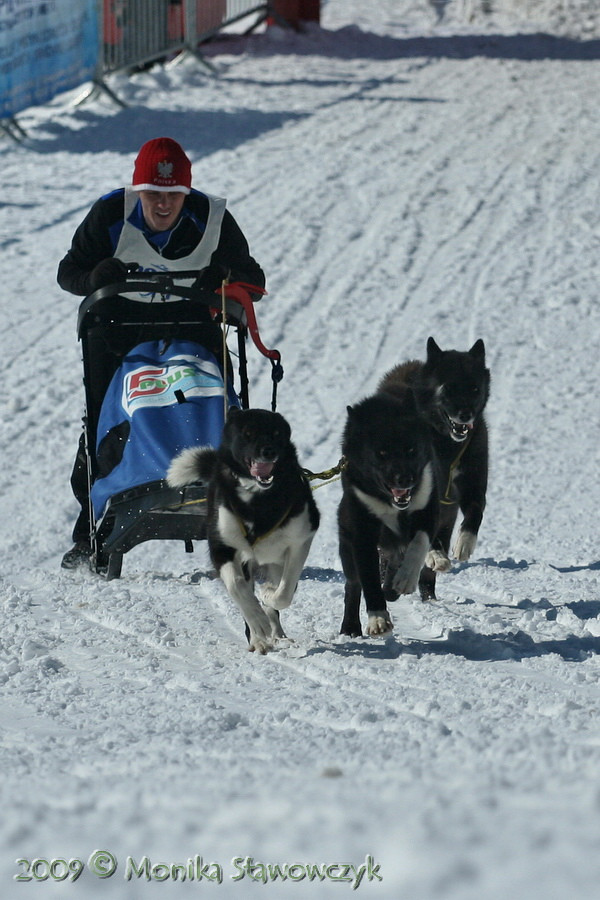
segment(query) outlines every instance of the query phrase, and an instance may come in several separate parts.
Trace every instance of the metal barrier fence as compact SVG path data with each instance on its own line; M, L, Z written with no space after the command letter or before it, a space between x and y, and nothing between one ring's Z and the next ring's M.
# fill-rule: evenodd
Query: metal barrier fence
M302 21L319 21L320 0L53 0L49 3L38 0L0 0L0 132L18 141L27 136L14 115L29 106L45 102L62 90L69 90L91 80L91 86L79 97L78 103L103 89L120 105L124 105L106 83L105 76L112 72L136 70L154 62L167 60L184 51L190 51L202 59L198 49L203 42L224 28L248 17L255 17L243 33L247 34L264 21L299 28Z
M167 58L183 50L196 51L199 44L222 28L255 13L257 17L254 27L267 17L270 3L257 0L98 0L100 7L101 50L98 77L99 82L107 73L138 67Z

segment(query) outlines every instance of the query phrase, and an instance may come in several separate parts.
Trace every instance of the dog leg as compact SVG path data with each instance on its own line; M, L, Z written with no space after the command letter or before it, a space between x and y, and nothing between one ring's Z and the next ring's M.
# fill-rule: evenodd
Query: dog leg
M477 541L477 535L461 527L458 534L452 550L453 557L460 561L465 561L469 559L475 548Z
M264 576L264 581L260 588L260 597L261 601L265 607L270 606L268 598L274 594L281 580L283 570L283 566L278 563L270 563L259 566Z
M387 608L380 580L378 549L376 545L370 548L355 548L357 567L360 583L364 595L368 618L367 622L366 633L371 636L380 636L393 631L393 624Z
M380 577L384 598L386 602L394 602L398 599L399 595L393 588L393 581L402 559L402 554L385 551L380 550Z
M448 572L451 567L451 562L445 550L441 549L432 549L426 554L425 564L422 569L419 578L418 585L421 598L424 602L433 601L437 600L436 591L436 572Z
M359 580L351 582L347 580L345 585L344 594L344 614L342 624L340 630L340 634L356 637L362 636L362 629L360 621L360 608L361 588Z
M344 599L344 615L340 630L340 634L352 637L362 637L362 629L360 619L361 586L351 545L346 536L342 534L341 536L339 548L343 571L345 576Z
M346 581L344 593L344 614L340 634L356 637L363 635L360 620L360 606L361 590L364 595L368 617L366 632L370 635L380 635L390 632L394 627L387 611L380 580L378 540L378 524L363 526L360 536L348 531L342 526L340 530L339 552Z
M283 569L279 583L276 588L271 584L265 584L261 596L263 603L277 610L285 609L290 606L312 542L312 537L306 541L302 545L290 547L285 551Z
M396 591L400 594L408 594L412 593L416 590L421 572L430 546L429 538L426 532L419 530L413 537L406 550L402 564L395 576L393 586Z
M275 640L288 639L281 625L279 611L265 602L265 597L273 593L280 581L283 569L280 565L272 563L265 566L264 570L267 581L260 587L260 597L263 608L271 624L272 631L272 635Z
M386 606L386 602L379 578L378 557L374 557L378 567L371 572L371 565L364 568L359 567L363 591L368 615L366 633L371 636L380 636L393 631L393 624ZM369 562L363 558L362 562L365 566ZM377 574L377 579L375 579L375 570Z
M287 637L281 625L279 611L270 607L265 607L265 612L271 624L271 633L273 638L277 640L282 639L286 639Z
M433 601L437 600L436 591L436 572L426 565L425 565L421 571L419 578L418 585L420 595L423 602Z
M223 546L230 548L237 553L240 564L245 563L254 563L255 559L253 550L247 540L237 517L231 510L224 506L219 508L216 525L216 529Z
M353 545L353 555L359 580L365 600L368 618L367 622L366 633L371 636L380 636L388 633L393 630L392 620L387 609L380 578L379 555L379 541L380 527L378 522L369 529L363 527L360 535L355 535Z
M237 561L225 563L220 570L220 576L229 594L239 608L249 629L249 650L265 654L273 647L272 638L272 623L254 594L254 584L252 578L247 578L241 566Z
M487 430L478 437L480 459L477 467L471 465L469 469L461 474L458 484L459 490L459 504L463 519L451 552L458 561L467 561L474 551L486 504L487 474Z

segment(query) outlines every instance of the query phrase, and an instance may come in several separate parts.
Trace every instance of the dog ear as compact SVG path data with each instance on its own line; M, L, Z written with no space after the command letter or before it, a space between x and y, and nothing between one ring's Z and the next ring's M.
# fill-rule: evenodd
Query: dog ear
M478 339L471 348L468 352L472 356L483 363L485 363L485 347L483 339Z
M227 413L227 420L233 419L236 415L238 415L241 411L238 407L234 406L230 406Z
M442 353L442 351L432 336L429 336L427 343L427 362L435 362L439 357Z

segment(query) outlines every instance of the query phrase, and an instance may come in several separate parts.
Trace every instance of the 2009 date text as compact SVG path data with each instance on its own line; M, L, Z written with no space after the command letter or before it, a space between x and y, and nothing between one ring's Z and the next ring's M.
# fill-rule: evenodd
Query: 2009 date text
M84 863L78 859L56 859L48 860L43 858L29 859L22 858L16 860L16 865L22 868L22 872L14 876L14 880L22 882L39 881L45 881L49 879L60 882L68 879L73 882L79 878L85 867Z

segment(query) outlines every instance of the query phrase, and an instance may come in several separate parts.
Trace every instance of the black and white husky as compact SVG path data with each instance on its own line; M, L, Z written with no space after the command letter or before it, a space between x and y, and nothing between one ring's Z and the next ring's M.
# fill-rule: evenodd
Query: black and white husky
M416 590L422 568L438 528L439 500L437 469L428 426L416 413L411 393L405 390L402 401L388 393L380 392L347 409L348 415L342 442L342 451L345 464L342 475L343 496L338 509L339 549L345 579L344 616L340 633L353 636L361 636L360 599L364 593L368 619L366 632L370 635L387 634L393 627L386 601Z
M219 448L188 448L174 459L167 474L168 483L177 488L198 481L207 483L208 546L212 564L244 617L250 650L266 653L285 635L280 623L279 610L287 608L291 603L313 539L319 525L319 514L311 489L298 461L289 424L280 414L261 409L240 410L233 408L229 412ZM259 588L260 602L256 594L256 578L260 571L267 580Z
M450 554L460 562L469 559L475 548L486 502L488 471L488 434L484 414L490 387L490 374L485 364L485 345L479 338L468 351L442 350L431 336L427 343L427 357L425 362L413 361L402 364L389 371L379 385L379 390L403 398L408 388L412 392L419 415L428 426L441 473L441 507L440 526L420 579L420 589L423 599L435 599L436 571L445 572L451 567ZM459 508L463 517L451 551L450 546Z

